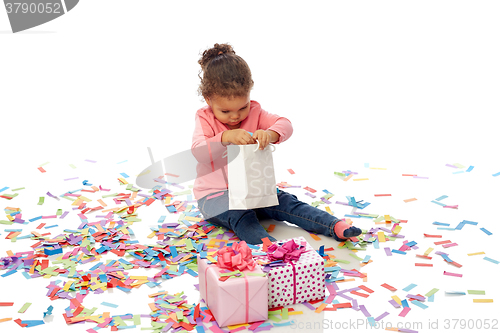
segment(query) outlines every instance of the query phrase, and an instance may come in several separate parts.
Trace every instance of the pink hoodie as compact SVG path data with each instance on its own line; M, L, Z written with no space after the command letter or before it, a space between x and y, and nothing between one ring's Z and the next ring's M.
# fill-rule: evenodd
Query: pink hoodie
M216 119L212 111L211 107L208 105L197 111L195 128L193 136L192 151L198 162L197 169L198 176L195 181L193 191L197 200L211 193L220 191L227 190L228 186L226 182L227 176L227 166L226 147L222 145L221 141L222 133L230 128ZM253 133L258 129L267 130L273 130L279 134L279 140L274 144L278 144L286 140L292 135L293 131L291 122L286 118L264 111L258 102L250 100L250 111L246 119L241 122L240 128Z

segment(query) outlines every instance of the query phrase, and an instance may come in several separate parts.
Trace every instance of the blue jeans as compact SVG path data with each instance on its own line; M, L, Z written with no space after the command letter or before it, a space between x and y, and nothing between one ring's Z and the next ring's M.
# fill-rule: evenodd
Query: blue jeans
M229 210L228 190L224 190L222 195L207 200L206 198L219 192L212 193L198 200L198 207L206 221L216 225L225 227L232 230L236 236L250 244L258 244L262 243L261 239L267 237L272 241L277 241L274 237L270 236L260 223L258 218L271 219L279 221L286 221L296 225L308 231L332 237L338 241L344 241L338 238L334 232L334 226L340 220L325 211L321 210L299 200L295 195L279 190L278 195L279 204L275 206L245 210Z

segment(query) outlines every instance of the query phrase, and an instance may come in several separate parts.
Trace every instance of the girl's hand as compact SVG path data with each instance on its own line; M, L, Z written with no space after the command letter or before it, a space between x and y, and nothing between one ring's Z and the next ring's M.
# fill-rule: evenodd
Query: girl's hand
M258 140L260 144L259 149L263 150L268 144L272 142L272 133L269 131L260 130L256 130L253 134L253 139Z
M252 137L246 130L242 129L232 129L234 130L229 130L224 132L223 134L222 141L225 142L229 142L238 145L243 145L256 143Z

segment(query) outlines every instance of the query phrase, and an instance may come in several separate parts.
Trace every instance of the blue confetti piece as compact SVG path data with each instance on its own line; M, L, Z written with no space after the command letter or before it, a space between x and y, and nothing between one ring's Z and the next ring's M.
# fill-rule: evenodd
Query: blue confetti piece
M37 220L42 219L42 216L38 216L40 217L36 217L28 220L31 222L33 222Z
M433 225L439 225L446 226L450 226L450 224L446 223L437 222L433 222Z
M488 257L484 257L483 259L491 262L495 264L499 264L500 262L496 260L492 259Z
M121 175L125 178L129 178L129 176L125 173L120 173L120 175Z
M2 277L6 277L11 275L17 272L16 270L12 270L0 276Z
M486 229L484 228L480 228L480 230L484 232L488 235L492 235L492 233Z
M375 326L376 324L375 319L372 317L368 317L367 319L371 326Z
M443 256L441 257L444 259L448 262L452 262L454 261L450 259L446 254L443 253L439 255Z
M0 188L0 193L8 189L9 189L9 187L5 187L1 189Z
M406 255L406 252L398 250L392 249L391 252L401 254Z
M457 229L454 228L448 228L438 227L437 230L451 230L452 231Z
M418 285L411 283L413 284L411 284L401 290L408 292L417 286Z
M44 229L48 229L56 227L58 227L58 226L56 223L55 225L47 226L46 225Z
M469 166L467 170L465 171L468 172L469 172L473 170L474 168L474 166Z
M25 327L31 327L45 324L45 322L41 320L24 320L26 321L21 321L21 324L25 324L29 325Z
M413 304L423 309L429 308L428 307L428 306L417 300L410 301L413 303Z
M406 299L404 299L401 301L401 305L402 304L404 308L407 307L409 307L409 305Z
M102 302L101 305L107 306L109 307L116 308L119 306L117 305L112 303L106 302Z
M434 294L430 296L429 296L427 300L430 302L434 302L434 298L435 294Z
M446 204L439 202L433 200L433 201L430 202L437 204L441 206L446 206Z
M370 255L366 255L364 259L363 258L362 263L366 263L370 260L371 256Z
M412 241L405 244L405 245L409 247L411 247L417 244L415 241Z
M379 242L377 238L373 243L374 248L379 249Z
M47 309L47 311L43 313L43 317L45 318L46 316L51 315L53 310L53 306L49 306Z
M494 177L496 177L500 175L500 172L497 173L492 175Z
M364 163L364 167L367 168L369 168L369 163Z
M434 200L436 201L440 201L446 198L448 198L448 196L446 195L442 195L442 196Z
M271 325L280 327L283 326L288 326L292 325L293 321L289 321L285 322L279 323L274 323ZM259 327L263 327L261 326L263 325L259 326Z
M465 223L464 222L460 222L455 229L458 230L462 230L462 229L465 225Z
M470 221L466 220L463 220L462 223L467 224L473 225L477 225L479 223L477 222Z
M458 174L466 172L462 170L463 171L458 171L452 173L454 174Z

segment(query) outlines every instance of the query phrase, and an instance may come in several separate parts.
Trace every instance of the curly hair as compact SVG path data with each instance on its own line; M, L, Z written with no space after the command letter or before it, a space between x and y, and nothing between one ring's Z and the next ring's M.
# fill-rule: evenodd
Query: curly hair
M231 45L227 44L215 44L213 48L205 50L198 62L202 66L198 75L201 81L197 93L205 98L209 98L215 95L226 98L239 97L245 97L250 91L254 84L248 64L239 56L235 53ZM203 71L203 77L199 76Z

